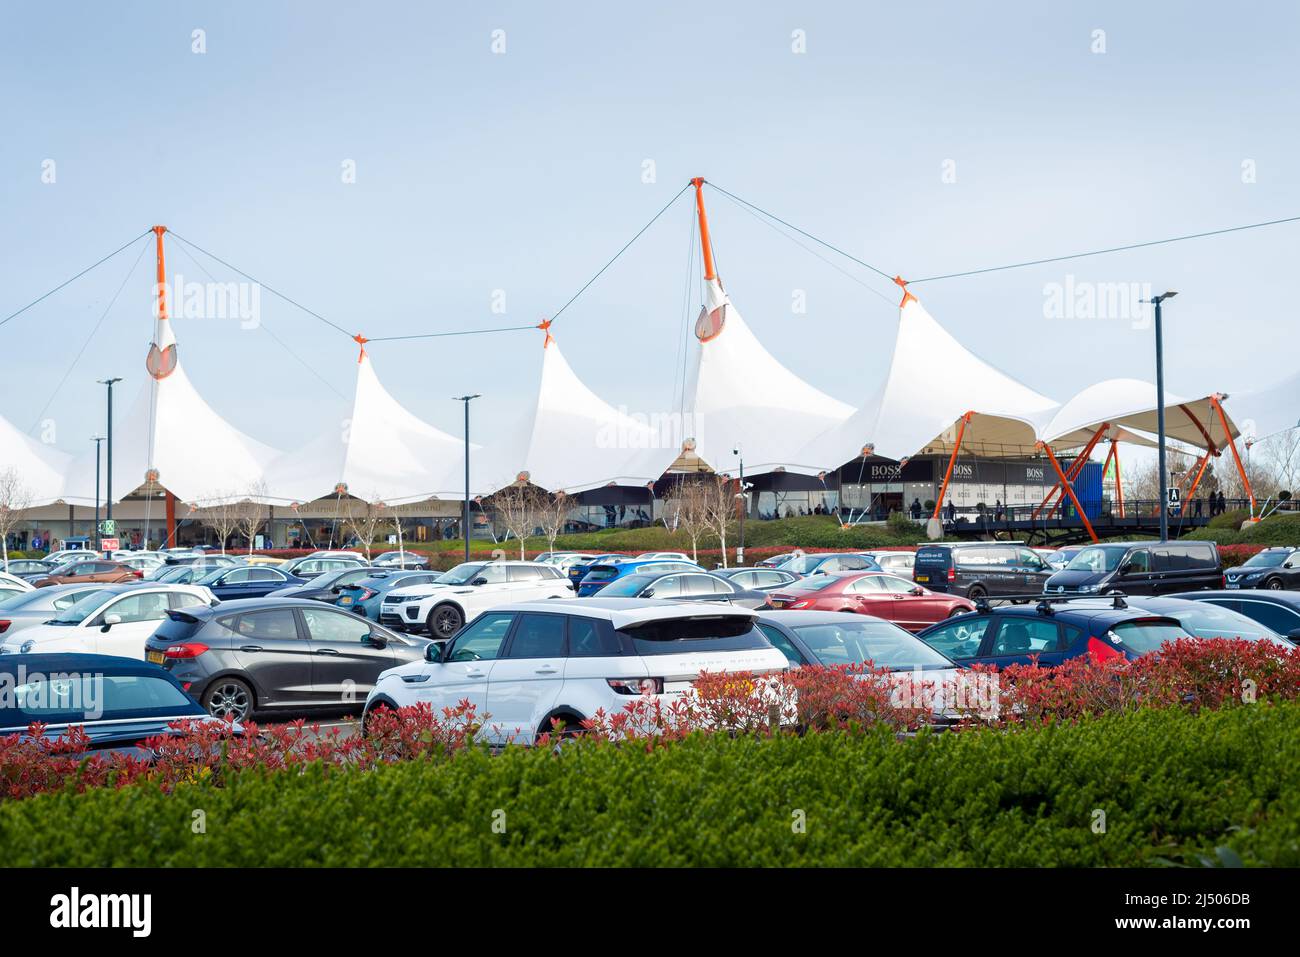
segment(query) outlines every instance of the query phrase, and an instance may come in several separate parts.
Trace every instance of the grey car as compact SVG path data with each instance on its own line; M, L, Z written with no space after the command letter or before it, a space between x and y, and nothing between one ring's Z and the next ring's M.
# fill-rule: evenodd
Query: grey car
M215 606L173 610L145 643L145 659L169 671L210 714L239 721L254 713L283 717L304 711L360 709L381 672L409 662L423 660L429 639L398 633L339 608L308 599L267 597L224 601Z
M739 586L723 576L701 571L674 571L631 574L618 579L605 587L600 594L602 598L650 598L681 601L703 601L725 603L741 607L753 609L766 605L768 596L765 592Z
M40 624L52 618L81 599L108 586L107 583L74 583L49 586L18 594L0 602L0 640L18 631Z

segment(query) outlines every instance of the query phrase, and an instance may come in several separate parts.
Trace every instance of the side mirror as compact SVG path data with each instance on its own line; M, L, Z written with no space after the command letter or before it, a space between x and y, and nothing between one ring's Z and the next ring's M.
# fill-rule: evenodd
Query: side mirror
M924 588L920 586L915 586L909 591L913 595L920 596L925 594L926 592Z
M103 620L102 631L107 631L114 625L121 623L121 616L117 614L110 614L105 616Z
M487 584L488 580L484 577L478 577L473 579L470 584L474 586L479 586Z
M1290 630L1286 636L1290 641L1300 643L1300 628Z
M442 659L442 654L445 646L437 643L431 643L426 646L424 657L427 663L439 663Z
M366 643L375 648L382 649L386 647L388 643L387 637L377 632L371 632L366 639Z
M655 592L654 587L648 587L642 592L642 597L649 598L654 596Z

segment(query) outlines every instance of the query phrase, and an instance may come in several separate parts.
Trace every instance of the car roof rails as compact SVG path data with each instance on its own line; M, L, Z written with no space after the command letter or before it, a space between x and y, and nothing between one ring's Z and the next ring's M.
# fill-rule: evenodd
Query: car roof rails
M1104 596L1092 594L1026 596L1022 594L1014 595L982 595L972 600L979 612L987 612L992 610L991 602L1020 602L1035 601L1035 608L1040 614L1049 615L1054 614L1053 605L1086 600L1096 600L1100 598L1113 598L1112 608L1121 609L1129 607L1126 600L1127 596L1121 592L1111 592Z

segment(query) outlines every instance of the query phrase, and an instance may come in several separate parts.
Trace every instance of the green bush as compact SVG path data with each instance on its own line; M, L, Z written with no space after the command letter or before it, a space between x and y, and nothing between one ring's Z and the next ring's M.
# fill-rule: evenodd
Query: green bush
M1287 545L1300 544L1300 516L1294 513L1276 514L1242 531L1238 531L1239 523L1249 517L1246 512L1230 513L1237 518L1228 523L1228 527L1208 527L1196 530L1185 537L1193 539L1215 541L1221 544ZM1216 517L1215 522L1223 517Z
M240 772L219 788L200 783L179 786L170 796L149 785L45 795L0 806L0 845L9 866L672 866L949 866L1125 866L1240 858L1248 864L1300 865L1300 705L1258 705L1194 715L1180 709L1148 710L1065 726L921 735L899 743L887 733L754 737L699 736L655 750L582 742L560 751L511 749L495 757L475 750L441 763L410 761L366 771Z

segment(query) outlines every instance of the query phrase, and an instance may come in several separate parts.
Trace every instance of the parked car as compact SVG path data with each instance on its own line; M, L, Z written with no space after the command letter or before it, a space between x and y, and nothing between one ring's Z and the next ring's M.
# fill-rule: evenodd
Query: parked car
M239 564L239 559L229 555L211 553L203 551L180 553L173 551L164 552L164 564L169 565L189 564L208 568L225 567Z
M13 595L0 601L0 641L7 637L34 625L40 624L53 617L60 611L69 608L84 597L109 586L90 583L80 584L57 585Z
M1268 547L1249 558L1240 566L1228 569L1224 573L1224 587L1228 589L1262 589L1279 590L1300 588L1300 549L1290 546Z
M269 597L172 610L144 645L145 658L169 672L213 716L241 720L255 713L272 714L320 708L354 708L366 700L380 674L406 662L423 660L427 639L400 635L350 613L314 601Z
M762 611L757 618L758 626L773 645L784 654L792 667L818 665L830 667L872 665L893 671L926 672L939 679L954 676L957 666L952 660L894 623L857 614L815 611Z
M778 566L781 570L793 573L799 577L827 574L843 571L880 570L880 566L874 558L858 553L817 553L797 555Z
M286 559L265 555L259 555L256 554L244 556L242 560L244 564L252 565L279 566L283 565Z
M768 598L767 593L753 589L746 589L727 578L699 570L663 572L659 571L639 572L623 576L602 588L599 595L610 598L653 598L659 600L702 601L724 603L752 609L765 605Z
M607 553L595 556L588 561L580 561L568 565L566 573L576 593L582 579L595 564L612 564L626 560L629 556L618 553Z
M329 571L365 567L364 560L346 555L326 557L307 556L290 560L279 567L280 570L289 575L305 581Z
M165 565L145 575L143 580L162 583L177 584L190 584L214 571L213 567L194 564L183 564L179 565Z
M1073 557L1065 568L1051 575L1044 584L1043 591L1048 594L1106 594L1110 592L1150 595L1224 587L1224 573L1217 547L1211 542L1147 542L1103 543L1084 548Z
M1210 603L1170 596L1152 597L1130 599L1129 604L1142 610L1176 619L1195 638L1210 639L1222 638L1249 641L1267 641L1286 648L1295 647L1296 641L1274 631L1240 612Z
M590 597L596 594L609 584L629 575L644 573L683 571L704 571L699 565L689 561L649 559L650 560L628 559L622 561L609 563L593 563L580 581L577 590L578 597Z
M594 598L562 602L540 601L503 604L474 618L453 640L429 648L425 659L384 672L366 702L366 718L378 707L398 708L427 702L436 712L466 699L492 718L480 733L492 743L534 743L538 734L550 732L556 719L571 733L599 710L613 714L641 695L661 696L667 702L688 692L701 670L763 674L784 671L788 661L757 628L753 611L650 600Z
M809 610L865 614L893 622L909 631L919 631L940 620L975 609L975 605L968 600L954 595L936 593L905 579L881 572L845 572L811 576L766 593L772 609Z
M310 553L304 557L311 558L350 558L359 561L365 561L364 556L360 551L345 549L333 549L331 550L317 550Z
M0 600L34 590L34 586L22 578L12 574L0 572Z
M1087 546L1078 545L1076 546L1067 546L1055 549L1050 557L1045 559L1051 568L1058 571L1064 569L1068 564L1070 560Z
M958 595L976 601L988 596L1036 596L1042 593L1044 584L1052 574L1051 568L1028 546L1018 543L973 542L920 545L916 551L913 581L933 591Z
M69 559L85 559L98 557L98 553L92 550L86 549L64 549L45 554L45 560L51 562L60 563Z
M305 580L276 567L235 565L213 569L193 579L193 584L208 587L216 597L222 601L249 598L261 597L287 587L307 584Z
M21 559L11 559L3 570L9 574L19 576L42 576L47 574L58 564L47 560Z
M695 564L689 556L682 552L672 551L651 551L641 553L634 557L638 560L663 560L689 562Z
M1288 591L1258 590L1243 591L1239 590L1208 590L1174 594L1169 597L1209 603L1243 615L1258 623L1274 633L1295 642L1300 642L1300 594Z
M742 588L768 591L797 580L797 576L790 572L762 566L748 567L741 566L727 569L713 569L712 574L727 578Z
M874 559L881 570L903 577L910 578L913 572L915 561L915 553L911 551L889 550L871 550L860 553Z
M770 567L775 568L780 566L791 559L797 557L800 553L792 551L778 554L762 560L757 563L759 567Z
M11 735L28 736L30 724L41 723L43 737L51 740L67 733L70 727L77 726L88 736L90 750L132 753L147 761L153 756L142 748L147 739L175 734L174 721L213 721L171 674L136 658L81 654L40 654L0 659L0 681L10 686L10 692L0 697L0 737Z
M572 586L558 569L540 563L523 561L463 562L428 584L394 588L387 593L381 603L380 622L406 629L426 629L433 638L447 639L455 635L466 622L480 613L505 603L540 599L572 598Z
M129 555L129 556L114 560L130 569L146 574L160 567L165 566L165 562L161 559L151 555Z
M598 558L596 554L580 552L547 552L539 554L534 560L560 569L566 576L573 567L580 564L589 564Z
M1090 599L1040 602L1036 605L982 606L975 612L957 616L918 633L919 638L960 665L987 664L1000 669L1012 664L1038 664L1046 668L1088 653L1101 660L1122 655L1129 660L1157 650L1163 643L1192 637L1175 619L1128 606L1123 597L1110 601Z
M287 586L274 591L276 597L307 599L334 603L341 593L342 586L363 580L382 570L374 566L351 567L326 572L300 584Z
M34 580L32 584L39 588L59 584L82 583L86 582L115 583L143 578L143 573L138 570L108 559L75 560L59 567L50 574Z
M368 576L356 581L339 585L339 593L334 603L339 607L378 622L384 596L395 587L400 587L431 584L442 574L436 571L407 571L395 569L370 572Z
M27 628L12 635L6 634L0 646L0 654L67 653L100 654L139 659L143 657L143 643L165 617L169 610L209 606L217 601L211 592L202 586L127 583L107 586L85 597L70 607L60 611L47 621Z
M423 570L428 568L428 556L408 551L388 551L377 556L369 563L373 566L384 568Z

